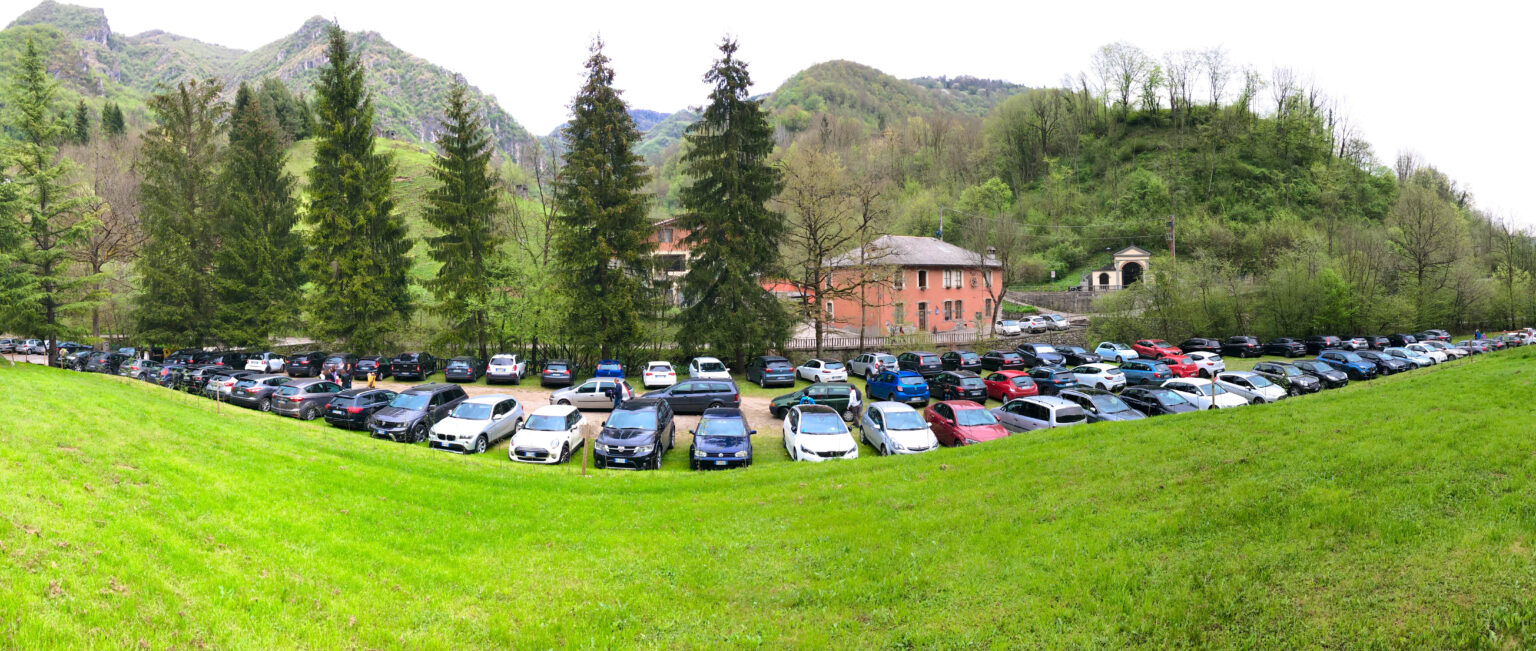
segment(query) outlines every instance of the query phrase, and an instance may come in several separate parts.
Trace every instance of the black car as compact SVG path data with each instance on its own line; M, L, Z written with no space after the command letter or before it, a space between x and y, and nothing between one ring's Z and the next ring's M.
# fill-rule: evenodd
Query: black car
M350 377L353 373L360 358L354 354L337 352L327 355L321 367L321 372L328 375L333 370L345 377Z
M1441 329L1431 329L1424 331L1432 338L1439 341L1450 341L1450 335L1448 331Z
M936 376L944 371L942 360L938 354L922 351L903 353L897 356L899 370L908 370L916 372L928 379Z
M1307 354L1316 355L1320 353L1324 350L1341 348L1343 344L1342 340L1338 336L1320 335L1313 335L1305 338L1304 342Z
M1354 338L1362 339L1366 341L1370 350L1379 351L1392 346L1391 342L1387 337L1363 335L1358 335Z
M969 371L945 371L929 380L929 392L933 400L941 401L952 400L970 400L984 405L988 399L985 384L976 373Z
M128 356L118 353L113 352L109 353L102 353L98 356L94 355L88 358L84 371L90 372L116 374L120 366L129 360Z
M289 377L318 377L327 354L323 351L312 351L290 355L286 359L284 370Z
M733 380L690 379L681 381L671 387L645 393L642 397L665 400L674 413L701 413L709 409L723 407L739 408L741 403L740 393Z
M375 355L371 355L358 358L352 374L354 380L366 380L369 373L373 373L376 379L386 379L391 377L391 363L386 357Z
M366 428L370 417L379 410L387 407L397 394L393 391L384 389L355 388L342 391L334 396L326 407L324 418L328 424L339 428L361 430Z
M980 356L974 352L963 350L944 352L940 357L944 370L951 371L959 370L976 372L982 369L983 365Z
M376 411L367 421L368 432L374 437L385 438L398 442L416 443L426 441L428 432L433 425L449 415L453 408L468 398L463 388L457 385L441 383L431 383L412 387L398 394L387 406Z
M1307 346L1301 341L1291 338L1280 337L1272 339L1261 347L1262 354L1289 357L1299 357L1307 354Z
M1286 389L1288 394L1294 396L1317 392L1322 389L1322 383L1320 379L1306 373L1291 363L1283 362L1259 362L1253 366L1253 372L1260 374L1280 386Z
M1260 342L1257 338L1249 336L1233 336L1225 340L1220 347L1219 354L1225 357L1229 356L1242 358L1258 356L1262 355Z
M209 359L209 363L229 369L244 369L247 361L255 355L245 352L222 352Z
M1197 407L1182 396L1172 390L1159 387L1131 387L1125 389L1118 394L1119 398L1133 408L1150 417L1154 416L1198 411Z
M196 365L188 368L191 369L183 375L177 388L190 393L200 393L208 380L218 373L227 369L211 364Z
M290 416L306 421L321 417L325 413L328 402L343 390L341 385L325 379L291 380L277 389L272 396L272 411L280 415Z
M1386 336L1389 342L1391 347L1403 347L1418 342L1417 338L1410 334L1397 333Z
M1026 366L1032 368L1040 366L1059 366L1065 364L1065 357L1052 346L1048 344L1033 342L1026 342L1017 346L1015 350L1022 358Z
M168 363L189 364L201 364L206 363L214 357L216 353L194 349L182 349L175 352L167 361Z
M1196 352L1205 352L1221 354L1223 351L1222 343L1216 339L1202 338L1189 338L1177 346L1185 353Z
M1381 374L1386 375L1394 374L1411 369L1411 365L1408 361L1374 350L1363 350L1356 353L1363 358L1376 364Z
M184 365L179 363L169 362L162 365L153 375L146 378L148 381L164 387L172 387L176 375L182 372Z
M427 352L404 352L396 356L391 362L391 367L390 371L396 380L402 380L408 377L413 379L424 380L438 370L437 359Z
M1102 357L1080 346L1072 345L1070 346L1060 346L1056 347L1057 351L1064 357L1066 366L1075 367L1089 364L1102 362Z
M1027 368L1021 356L1012 351L994 349L981 356L981 364L982 368L989 371L1006 370L1023 370Z
M1079 387L1060 391L1059 397L1078 404L1088 413L1088 423L1145 419L1147 415L1132 407L1112 392L1094 388Z
M753 450L750 437L757 432L750 430L739 408L714 408L704 412L693 434L693 441L689 450L690 470L715 469L751 466L753 459Z
M784 357L769 355L754 357L746 366L745 377L748 382L756 383L765 388L771 385L794 386L796 382L794 368L790 361Z
M285 375L268 374L247 377L237 382L230 392L229 401L235 404L265 412L272 411L272 394L280 387L292 380Z
M1346 386L1349 382L1349 378L1344 372L1340 371L1325 363L1314 360L1299 360L1290 363L1307 374L1318 378L1322 383L1323 388L1330 389Z
M667 401L651 398L635 398L627 401L611 412L593 446L594 463L597 468L660 469L664 455L675 444L675 425L672 411Z
M484 375L486 366L484 362L472 356L459 356L451 359L444 367L444 379L449 381L462 382L474 382Z
M540 373L540 384L545 387L556 386L569 386L573 383L576 367L566 360L550 360L545 362Z

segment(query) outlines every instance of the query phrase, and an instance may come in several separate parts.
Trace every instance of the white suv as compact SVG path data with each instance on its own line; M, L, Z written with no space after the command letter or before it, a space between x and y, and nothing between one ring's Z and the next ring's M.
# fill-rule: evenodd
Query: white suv
M858 457L859 445L850 432L841 415L829 406L809 404L794 406L783 420L783 443L792 460L818 462L830 459L852 459Z

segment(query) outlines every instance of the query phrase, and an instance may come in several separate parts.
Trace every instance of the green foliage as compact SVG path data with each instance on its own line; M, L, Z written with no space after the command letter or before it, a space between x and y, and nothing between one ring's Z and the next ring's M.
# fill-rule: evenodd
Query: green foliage
M77 105L74 114L73 128L71 133L74 144L84 145L89 143L91 138L89 109L82 98Z
M1011 211L1014 199L1012 190L997 177L992 177L984 183L968 187L962 191L957 206L960 210L984 217L995 217L1005 215Z
M636 153L647 159L652 159L661 155L673 147L682 143L686 129L701 118L698 114L690 110L684 109L670 115L643 131L644 135L635 148Z
M323 339L340 342L358 351L381 351L412 312L407 273L409 265L405 227L391 197L394 166L389 156L375 151L373 131L373 102L364 85L365 71L339 27L329 27L328 63L323 67L316 88L317 109L315 163L308 173L306 222L310 225L309 254L304 266L314 288L309 303L309 331Z
M104 104L102 111L102 132L109 137L115 137L124 135L126 131L125 119L121 109L117 103L110 101Z
M268 120L276 124L287 142L302 140L311 136L312 126L312 116L308 105L301 96L296 98L282 81L274 77L263 78L260 88L261 101L259 103Z

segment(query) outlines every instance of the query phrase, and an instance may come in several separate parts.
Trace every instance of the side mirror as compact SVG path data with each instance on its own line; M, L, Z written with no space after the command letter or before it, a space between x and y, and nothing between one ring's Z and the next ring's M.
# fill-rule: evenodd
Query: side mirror
M492 420L496 420L497 421L502 420L505 416L507 414L503 413L501 414L495 414L492 416Z
M748 435L748 436L752 436L757 434L757 430L749 430Z

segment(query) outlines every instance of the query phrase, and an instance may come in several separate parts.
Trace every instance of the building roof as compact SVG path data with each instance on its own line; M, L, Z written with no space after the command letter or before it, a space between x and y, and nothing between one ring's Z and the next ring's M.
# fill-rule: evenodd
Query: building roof
M1131 256L1152 256L1151 252L1134 245L1131 245L1114 253L1112 257Z
M874 265L919 266L974 266L1001 267L1000 263L992 255L982 256L955 245L930 237L886 235L873 240L866 249L865 264ZM834 267L858 266L859 262L858 250L854 250L832 258L827 265Z

